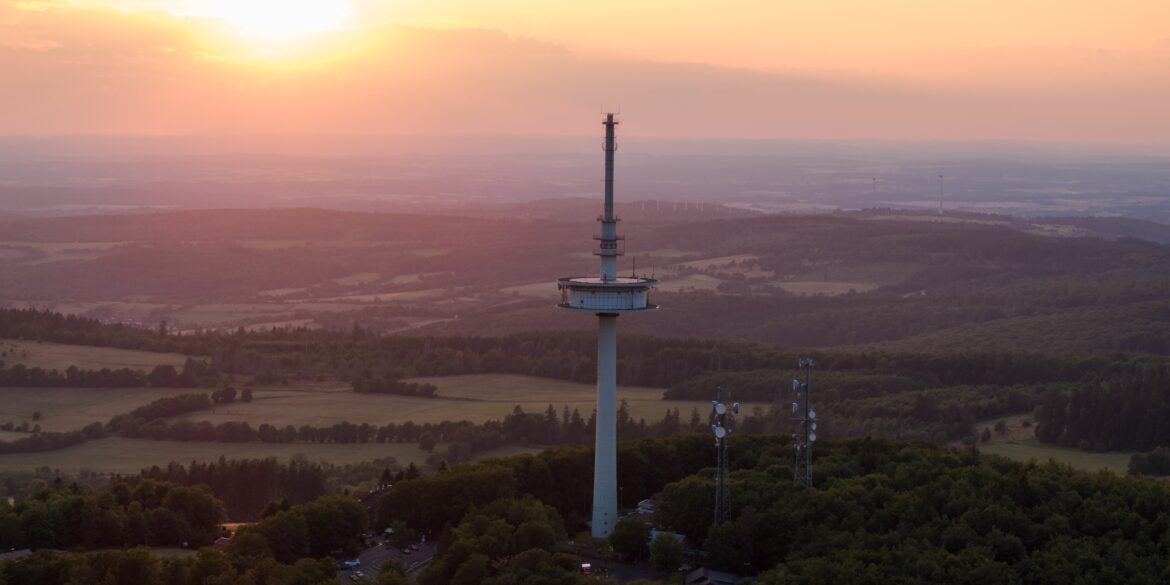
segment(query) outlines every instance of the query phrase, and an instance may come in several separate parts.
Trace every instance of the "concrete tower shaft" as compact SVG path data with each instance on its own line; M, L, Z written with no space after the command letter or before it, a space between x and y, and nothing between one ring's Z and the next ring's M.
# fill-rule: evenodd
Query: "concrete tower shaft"
M607 114L603 121L605 128L605 180L603 213L597 218L601 225L600 234L593 237L600 243L595 253L600 257L600 275L595 277L587 276L558 279L561 300L558 306L564 309L593 312L598 318L597 399L592 521L591 530L593 536L600 538L609 536L618 518L618 492L616 472L616 398L617 316L624 312L655 310L657 306L650 302L649 293L658 281L633 275L626 277L618 277L617 257L623 254L618 244L623 238L617 234L617 219L614 213L614 180L615 128L618 123L612 114Z

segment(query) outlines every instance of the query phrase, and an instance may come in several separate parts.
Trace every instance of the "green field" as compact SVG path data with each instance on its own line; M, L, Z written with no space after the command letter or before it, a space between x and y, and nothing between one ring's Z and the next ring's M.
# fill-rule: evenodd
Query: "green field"
M239 444L159 441L113 437L94 441L62 450L40 453L16 454L0 456L0 471L29 470L44 467L71 475L86 470L104 473L134 473L152 465L164 466L173 461L186 464L192 461L214 461L221 457L232 458L261 458L274 456L284 460L296 454L304 454L309 460L340 464L354 463L392 456L403 466L411 462L422 466L428 454L413 444L281 444L247 443ZM482 453L480 457L495 457L535 451L530 449L506 448ZM435 450L441 450L445 446L439 445Z
M439 398L424 398L392 395L356 394L343 384L310 384L288 387L268 387L256 389L253 403L236 403L218 407L212 412L194 413L185 417L191 420L206 420L215 423L244 420L254 424L327 426L339 422L386 424L392 422L436 423L447 420L467 420L478 422L504 418L518 404L528 412L542 412L552 403L559 413L563 406L579 409L583 417L588 418L596 403L595 386L558 380L506 374L473 375L411 379L438 385ZM649 423L661 419L666 409L677 407L685 418L696 406L703 413L710 403L701 401L662 401L660 388L618 387L618 400L627 400L632 418L645 418Z
M148 388L0 388L0 423L11 421L17 425L26 420L33 424L32 417L34 412L41 412L41 420L34 422L47 431L68 431L78 429L94 422L106 422L115 415L122 414L163 397L193 392L206 392L200 389Z
M148 370L156 366L169 364L180 368L188 357L183 355L111 348L4 339L0 341L0 360L10 364L20 363L30 367L38 367L63 371L72 365L82 369L121 368L141 369Z
M1018 442L981 445L977 448L984 453L999 455L1018 461L1034 460L1042 463L1051 460L1085 471L1107 470L1122 475L1126 474L1131 453L1125 452L1115 452L1101 453L1058 447L1041 443L1036 438Z
M989 441L978 445L979 451L1025 462L1033 460L1042 463L1051 460L1085 471L1107 470L1120 474L1126 474L1131 452L1117 452L1099 453L1067 448L1042 443L1034 437L1034 426L1024 426L1023 421L1032 419L1032 415L1014 415L976 423L975 428L978 433L984 428L992 429L999 419L1005 422L1006 432L1002 434L993 432Z

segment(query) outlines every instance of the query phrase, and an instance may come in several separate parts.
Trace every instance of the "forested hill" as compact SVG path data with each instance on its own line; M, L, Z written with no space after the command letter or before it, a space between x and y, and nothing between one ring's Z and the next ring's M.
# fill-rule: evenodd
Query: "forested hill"
M954 213L943 215L876 210L807 216L743 216L716 213L676 222L633 205L623 228L628 237L620 271L651 273L661 281L655 294L664 311L623 319L622 332L660 336L732 339L802 347L863 346L899 351L1025 350L1165 353L1170 345L1170 255L1157 224L1099 220L1038 220ZM590 320L553 310L556 277L595 272L591 221L473 218L288 209L284 210L224 210L60 218L23 218L0 223L0 305L59 308L72 313L153 326L164 320L184 331L292 325L348 331L355 325L381 333L414 336L496 336L529 331L591 330Z

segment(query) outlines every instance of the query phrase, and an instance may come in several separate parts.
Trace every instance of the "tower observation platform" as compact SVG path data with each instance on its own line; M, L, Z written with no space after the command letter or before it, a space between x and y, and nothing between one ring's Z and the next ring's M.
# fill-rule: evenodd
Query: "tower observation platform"
M614 155L616 151L615 128L619 123L612 113L606 115L603 124L606 128L603 149L605 153L605 182L603 214L596 219L601 224L601 233L593 238L599 242L599 248L593 253L601 258L600 273L597 277L584 276L560 278L557 284L561 294L561 301L557 306L567 309L605 314L624 312L653 310L659 308L650 301L650 292L658 280L636 276L622 277L617 276L617 257L624 255L619 245L625 238L617 234L617 224L620 220L614 215Z
M650 301L650 293L657 281L635 275L620 278L617 274L617 259L622 253L620 245L625 239L617 234L618 220L614 213L613 191L614 179L615 128L618 123L611 112L604 117L605 141L603 147L605 159L604 213L597 218L601 226L600 234L593 238L600 243L594 254L600 257L600 274L596 276L581 276L561 278L557 282L561 297L558 307L574 311L595 313L598 319L597 398L593 502L591 532L594 537L602 538L609 535L618 519L618 494L616 472L616 388L617 342L616 323L618 315L625 312L652 311L659 307Z

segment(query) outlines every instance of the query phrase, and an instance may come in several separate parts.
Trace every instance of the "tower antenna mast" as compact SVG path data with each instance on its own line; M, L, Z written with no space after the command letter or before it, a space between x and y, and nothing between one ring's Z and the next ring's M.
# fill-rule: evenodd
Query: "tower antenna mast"
M728 453L730 437L736 416L739 412L741 406L737 403L728 404L729 396L720 389L717 389L717 399L712 401L712 419L711 430L714 435L717 453L717 468L715 480L716 487L714 524L718 525L731 519L731 509L729 457Z
M792 436L794 440L794 483L810 488L813 484L812 467L812 447L817 438L815 432L817 428L816 415L811 403L811 371L815 365L812 358L800 358L798 368L804 370L804 381L795 378L792 383L794 395L794 400L792 404L793 420L797 422L797 430Z

